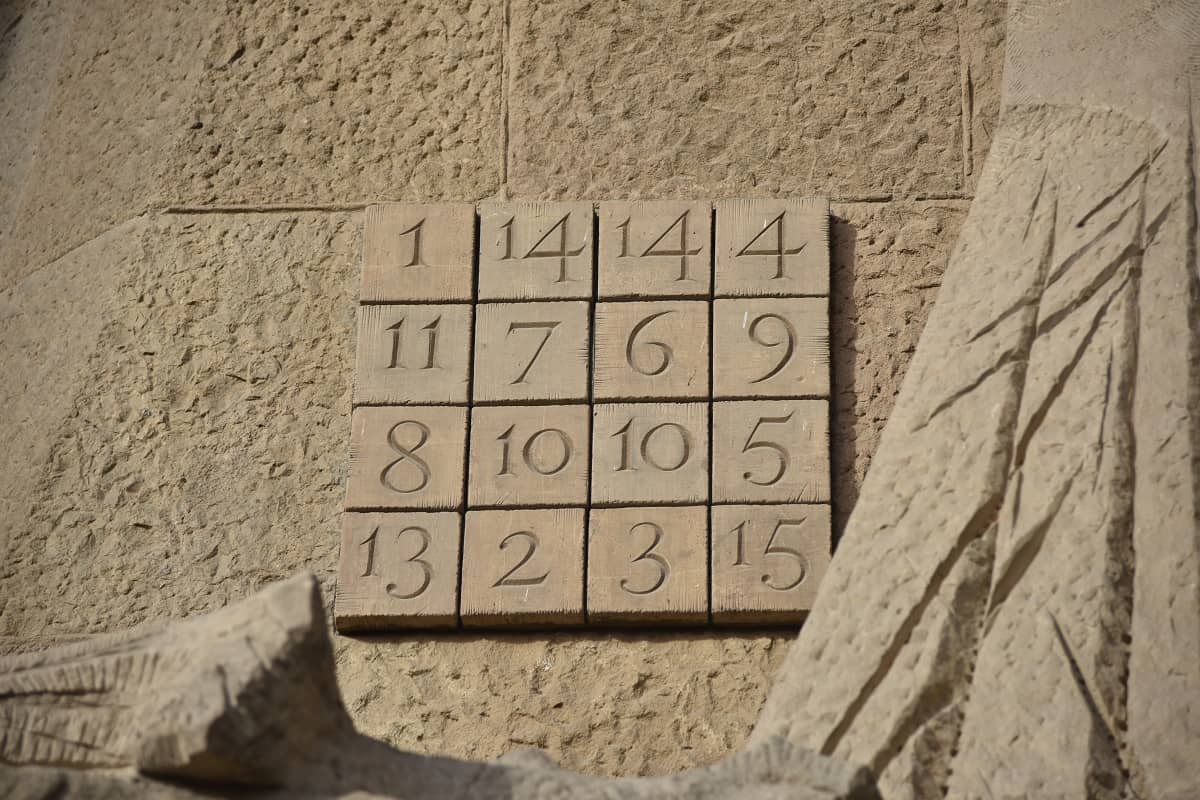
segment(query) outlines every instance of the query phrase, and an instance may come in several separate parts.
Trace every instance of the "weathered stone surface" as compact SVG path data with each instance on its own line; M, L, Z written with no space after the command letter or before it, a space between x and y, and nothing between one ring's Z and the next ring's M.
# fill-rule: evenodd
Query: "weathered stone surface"
M123 0L100 0L71 5L70 33L65 42L49 108L41 119L39 136L20 191L12 232L0 253L0 285L7 286L105 230L153 207L174 136L188 125L193 86L216 19L208 3L179 0L151 3L135 14Z
M918 192L954 192L963 188L958 40L955 19L939 0L837 4L759 0L750 4L679 7L651 2L556 3L515 1L511 10L509 183L517 195L543 198L777 196L823 194L837 197Z
M341 0L313 5L293 6L278 2L228 4L205 60L195 102L164 177L164 197L176 204L251 203L267 204L352 202L370 199L475 200L492 194L500 186L503 158L501 102L501 43L504 5L496 0L425 4Z

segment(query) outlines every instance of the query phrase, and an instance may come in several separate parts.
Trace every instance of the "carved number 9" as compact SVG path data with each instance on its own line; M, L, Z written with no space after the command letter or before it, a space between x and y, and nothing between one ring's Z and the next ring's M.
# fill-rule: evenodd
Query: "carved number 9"
M796 333L791 323L782 316L772 313L757 316L750 324L747 330L749 338L757 344L769 349L783 346L784 350L780 359L768 372L756 379L750 381L750 383L758 383L768 380L778 374L789 362L794 353L796 344ZM766 323L779 323L776 327L782 329L785 338L764 338L759 330Z
M652 350L656 355L650 355L639 363L637 338L648 325L657 319L673 312L668 310L652 314L641 321L634 326L628 338L625 354L630 367L640 374L647 376L654 376L659 375L666 371L670 365L673 355L673 349L668 345L659 341L649 341L641 344L641 351Z

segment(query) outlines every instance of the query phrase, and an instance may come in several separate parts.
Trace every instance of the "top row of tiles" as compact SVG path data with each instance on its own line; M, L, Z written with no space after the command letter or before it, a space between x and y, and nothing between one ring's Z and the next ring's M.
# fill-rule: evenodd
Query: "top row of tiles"
M478 301L593 298L593 263L599 267L594 292L601 299L672 297L677 298L825 296L829 290L829 204L823 197L780 200L656 201L572 202L502 202L423 204L388 203L369 206L366 215L361 297L363 303L474 300L476 217L478 212Z

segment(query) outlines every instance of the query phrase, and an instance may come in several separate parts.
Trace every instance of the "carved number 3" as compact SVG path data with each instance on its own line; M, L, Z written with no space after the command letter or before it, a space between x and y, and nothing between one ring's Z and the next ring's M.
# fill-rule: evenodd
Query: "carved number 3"
M769 539L763 552L763 556L780 555L788 556L798 561L799 575L792 581L785 584L776 583L769 573L761 575L761 582L772 590L785 591L793 589L804 581L808 573L808 562L800 551L785 545L774 543L780 530L787 527L801 527L806 518L792 520L779 520ZM745 543L744 538L747 521L744 521L731 531L736 537L736 550L734 566L742 566L748 563L745 559Z
M658 590L665 582L669 576L670 566L666 559L658 553L653 552L663 538L663 532L660 526L649 521L636 524L629 531L631 537L640 527L648 527L653 533L653 538L649 546L637 557L632 560L631 564L647 561L652 562L656 568L657 576L648 588L642 589L632 589L629 580L623 578L619 583L620 587L626 592L632 595L648 595Z
M430 546L431 540L430 535L426 529L416 526L410 526L400 530L397 534L397 541L407 533L412 532L416 533L420 540L420 548L404 563L410 563L418 565L422 572L422 581L415 590L405 593L399 592L397 584L389 581L385 586L385 591L394 598L405 600L415 598L422 594L429 586L433 576L432 564L420 558ZM375 575L375 549L379 531L377 526L367 538L360 543L367 547L366 567L363 573L363 577Z

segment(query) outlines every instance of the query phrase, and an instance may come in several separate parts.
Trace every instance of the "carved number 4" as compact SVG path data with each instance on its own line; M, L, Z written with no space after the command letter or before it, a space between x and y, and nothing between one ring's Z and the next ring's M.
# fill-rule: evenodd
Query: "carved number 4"
M688 259L701 251L700 247L691 250L687 250L688 234L688 218L689 212L686 210L678 217L641 253L641 257L660 256L676 256L680 258L680 272L675 281L693 280L688 277ZM621 249L618 258L629 258L629 232L630 218L626 218L618 227L622 232ZM678 230L679 242L678 247L671 249L664 248L656 249L673 230Z
M793 581L782 585L775 582L769 573L763 574L761 578L762 583L772 590L781 591L791 590L804 581L808 572L808 564L802 553L795 549L782 544L776 544L775 540L782 528L791 527L802 527L805 518L791 520L779 520L773 531L763 552L764 557L775 555L784 555L793 558L798 562L799 574ZM744 521L731 531L736 537L736 550L734 566L743 566L749 564L745 559L745 531L748 521Z
M776 256L776 272L770 279L779 279L784 277L784 264L785 256L798 254L805 247L804 243L794 249L784 249L784 223L785 211L781 213L765 225L736 255L741 256ZM773 230L775 242L773 248L762 247L755 249L750 249L769 232Z

